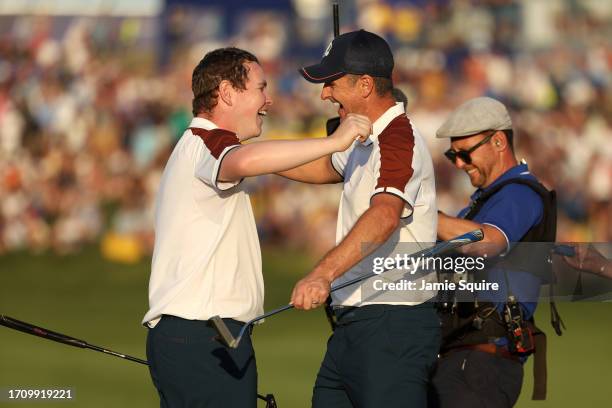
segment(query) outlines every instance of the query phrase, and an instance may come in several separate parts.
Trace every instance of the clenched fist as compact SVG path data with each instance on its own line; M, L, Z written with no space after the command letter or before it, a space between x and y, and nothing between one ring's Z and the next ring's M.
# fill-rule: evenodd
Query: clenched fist
M366 116L352 113L349 113L341 123L337 130L330 136L333 140L338 142L337 151L343 151L349 148L356 139L363 142L368 138L372 130L372 125L370 120Z

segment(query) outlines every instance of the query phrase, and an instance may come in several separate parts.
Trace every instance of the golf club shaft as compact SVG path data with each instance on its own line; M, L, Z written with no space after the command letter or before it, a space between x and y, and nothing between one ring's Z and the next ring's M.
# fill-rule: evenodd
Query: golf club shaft
M325 314L332 331L334 331L336 327L336 323L333 311L331 304L332 300L328 294L324 307ZM339 37L339 6L337 1L332 2L333 26L333 32L334 38ZM338 127L340 122L340 117L328 119L326 125L326 129L328 136ZM333 127L333 131L329 132L331 131Z
M483 234L481 230L474 230L448 241L441 242L429 248L424 249L413 254L410 256L413 258L424 256L435 256L457 248L466 244L476 242L483 239ZM294 307L291 303L282 307L275 309L253 319L245 324L241 330L238 338L241 338L244 333L249 326L258 321L281 312L291 309ZM379 274L372 272L370 273L353 279L331 288L330 293L354 284L368 279Z
M139 363L144 365L148 365L148 362L145 360L128 355L127 355L100 347L98 346L87 344L87 348L107 354L115 356L121 358Z
M110 350L94 345L88 343L82 340L33 325L4 315L0 315L0 325L29 334L68 345L81 348L86 348L124 359L142 364L148 366L148 362L142 359ZM264 396L260 394L256 394L258 398L267 402L269 402L270 396Z
M4 315L0 315L0 324L6 327L39 337L72 346L82 348L86 348L121 358L140 363L141 364L148 365L148 361L120 353L87 343L86 341L82 340L30 324Z
M411 258L426 257L436 256L464 245L482 240L483 234L481 230L475 230L451 240L438 243L432 247L421 250L411 255ZM354 284L358 282L363 281L380 274L380 273L371 272L371 273L355 278L331 288L330 293ZM392 268L384 270L390 270Z

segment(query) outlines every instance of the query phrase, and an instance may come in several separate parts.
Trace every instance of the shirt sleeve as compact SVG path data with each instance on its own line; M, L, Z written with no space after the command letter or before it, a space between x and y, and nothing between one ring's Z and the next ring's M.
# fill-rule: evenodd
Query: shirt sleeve
M351 147L344 151L336 152L331 155L331 162L332 166L337 173L344 179L344 173L350 152L353 150L355 143Z
M413 131L411 126L398 128L392 132L382 132L378 139L380 151L380 160L374 161L374 172L377 176L377 181L372 196L382 193L388 193L396 195L406 202L401 218L405 218L412 215L414 205L420 186L421 171L420 158L416 151Z
M203 182L216 189L223 191L231 188L239 184L242 180L230 182L219 181L218 176L223 159L229 151L242 146L234 133L219 129L215 129L210 131L194 133L194 135L198 136L202 139L204 146L202 153L196 162L195 171L195 176Z
M505 236L509 245L514 242L518 242L531 228L541 222L543 215L543 205L541 197L528 186L516 184L509 184L491 197L487 203L487 210L481 219L479 216L478 221L484 224L490 225L499 229Z

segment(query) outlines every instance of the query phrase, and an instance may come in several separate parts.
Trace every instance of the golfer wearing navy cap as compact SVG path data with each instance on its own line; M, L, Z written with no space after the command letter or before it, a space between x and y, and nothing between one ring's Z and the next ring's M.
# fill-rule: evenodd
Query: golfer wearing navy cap
M337 104L340 118L357 113L367 116L373 122L373 132L365 142L356 142L343 154L332 154L280 174L291 179L312 183L344 183L338 218L336 245L294 289L291 300L298 309L308 310L321 305L327 297L332 283L338 284L372 271L372 265L363 259L369 255L378 256L383 248L395 250L399 242L435 242L437 213L432 161L424 141L407 116L402 103L396 103L392 90L393 55L385 40L373 33L361 30L340 35L328 46L320 63L299 70L308 82L323 84L320 98ZM383 293L370 296L371 280L362 285L347 287L332 294L332 306L338 321L338 326L329 341L327 350L315 383L312 402L314 407L425 407L430 370L436 359L440 338L439 321L430 300L436 292L415 292L415 298L390 299ZM434 280L430 274L419 278L424 281Z

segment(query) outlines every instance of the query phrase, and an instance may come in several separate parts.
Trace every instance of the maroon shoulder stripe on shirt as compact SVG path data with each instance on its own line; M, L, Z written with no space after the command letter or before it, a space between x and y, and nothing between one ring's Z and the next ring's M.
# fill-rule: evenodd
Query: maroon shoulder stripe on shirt
M412 167L412 163L414 150L414 136L412 126L408 118L404 115L400 115L391 121L389 125L381 133L378 138L381 165L379 177L377 181L376 189L392 187L404 192L405 187L412 176L414 171Z
M207 130L199 128L190 128L193 134L201 138L207 148L211 153L215 159L219 159L220 155L227 147L241 144L235 133L222 129L218 129Z

